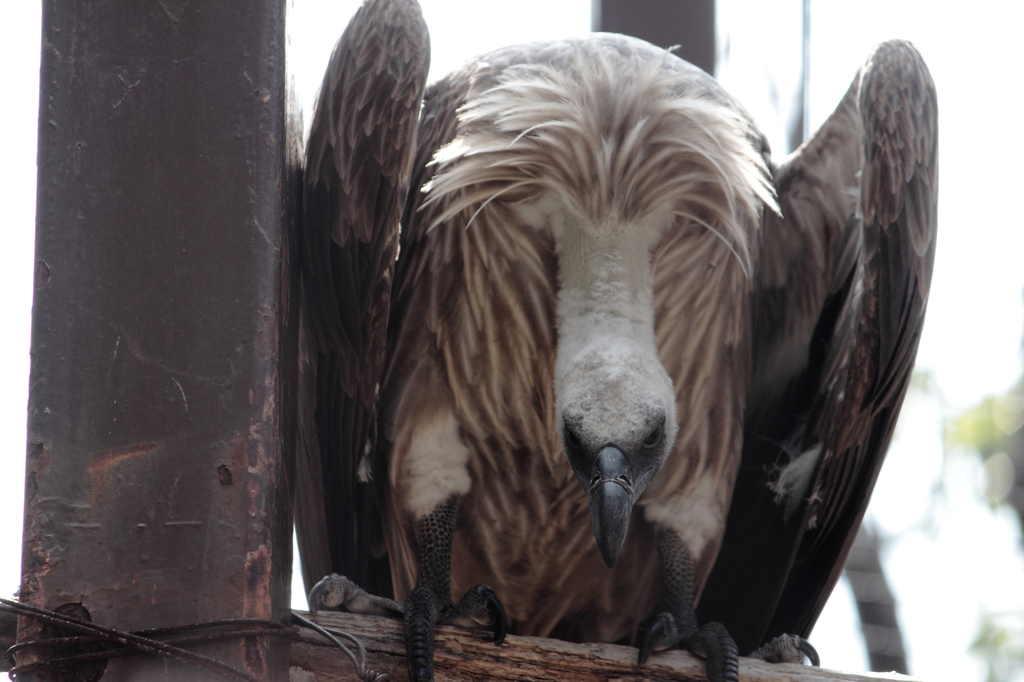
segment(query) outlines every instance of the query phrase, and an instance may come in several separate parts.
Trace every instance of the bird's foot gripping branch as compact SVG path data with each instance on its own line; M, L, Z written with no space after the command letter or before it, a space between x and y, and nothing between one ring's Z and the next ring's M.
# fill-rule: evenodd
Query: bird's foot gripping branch
M358 613L403 616L408 674L411 682L428 682L433 679L434 632L436 623L476 626L488 625L492 628L494 645L502 646L507 628L507 619L503 606L493 591L487 585L478 585L470 590L457 602L451 601L450 557L458 500L455 495L418 523L418 541L421 548L420 567L417 585L402 602L369 594L346 577L337 575L326 576L314 586L309 595L310 609L314 613L322 606L334 607L343 606L349 611Z
M605 643L573 643L555 639L508 635L500 648L493 646L490 630L438 624L435 631L434 665L435 679L447 682L530 682L560 680L579 682L607 682L611 680L657 680L665 682L707 682L705 661L689 652L679 649L653 653L643 666L638 666L635 647ZM312 619L333 632L344 631L357 638L366 647L367 667L400 680L406 667L403 623L399 619L322 610ZM782 679L798 682L916 682L911 678L895 674L860 674L839 672L816 667L788 664L773 664L741 656L738 660L739 677L745 682L777 682ZM293 639L291 649L293 680L312 679L293 676L297 669L315 674L317 682L341 682L353 679L351 663L334 643L304 627Z

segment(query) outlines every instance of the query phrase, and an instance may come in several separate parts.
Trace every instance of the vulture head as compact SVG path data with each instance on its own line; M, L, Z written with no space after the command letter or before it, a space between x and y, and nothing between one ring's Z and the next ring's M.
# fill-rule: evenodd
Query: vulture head
M560 340L556 370L556 390L559 427L563 445L573 471L588 495L595 539L607 565L613 568L625 538L632 507L660 468L675 441L677 430L677 412L673 386L653 347L653 324L647 325L649 339L643 339L644 325L627 323L626 310L594 313L604 319L595 322L596 333L588 336L577 329ZM580 305L581 292L563 288L563 298L578 299L571 304ZM643 315L646 307L634 303L635 311Z
M554 237L559 261L558 321L559 327L555 369L556 422L571 467L589 498L592 523L597 544L608 567L614 566L627 532L631 510L674 446L678 427L674 386L658 356L655 339L651 252L670 222L663 215L632 222L612 220L596 225L563 209Z
M556 426L570 464L589 499L594 535L606 564L613 568L625 539L632 508L675 449L681 421L706 417L677 413L678 391L660 359L656 330L654 272L660 246L675 233L687 232L705 256L708 232L737 279L748 280L750 247L763 205L775 206L763 158L753 142L755 135L730 101L715 101L705 89L688 91L675 69L694 69L665 53L659 61L648 56L611 60L581 44L578 53L566 52L567 64L515 64L504 67L496 78L480 74L460 113L460 134L437 154L438 173L427 187L428 205L444 195L448 206L435 220L440 223L464 211L471 230L483 214L490 230L511 219L551 236L558 259L555 383ZM715 305L702 278L692 276L690 295ZM700 325L702 321L678 319L667 323Z

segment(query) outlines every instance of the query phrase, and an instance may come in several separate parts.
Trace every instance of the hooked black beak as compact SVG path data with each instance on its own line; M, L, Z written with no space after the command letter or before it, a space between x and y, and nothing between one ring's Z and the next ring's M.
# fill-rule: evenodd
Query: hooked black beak
M588 489L592 522L596 541L606 564L610 568L614 567L626 535L633 503L633 485L630 474L629 463L622 451L610 445L603 448L595 459Z

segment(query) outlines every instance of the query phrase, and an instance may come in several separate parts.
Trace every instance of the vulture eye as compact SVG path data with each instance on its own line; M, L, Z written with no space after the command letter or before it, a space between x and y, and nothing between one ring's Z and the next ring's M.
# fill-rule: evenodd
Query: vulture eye
M582 449L582 441L572 428L565 424L564 429L565 441L567 445L574 449Z
M648 436L643 441L642 445L647 448L652 448L658 445L662 440L664 433L664 428L660 425L648 434Z

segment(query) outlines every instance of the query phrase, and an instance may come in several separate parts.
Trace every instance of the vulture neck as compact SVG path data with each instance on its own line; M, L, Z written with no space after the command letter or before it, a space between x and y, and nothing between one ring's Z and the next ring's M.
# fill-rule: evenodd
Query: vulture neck
M562 213L547 224L552 225L559 262L559 289L557 306L559 329L555 373L556 402L561 415L569 406L586 406L586 411L596 422L594 436L610 443L643 431L653 408L668 416L670 437L675 437L675 403L673 385L659 359L655 339L651 252L670 222L670 217L627 223L612 221L597 225Z
M581 243L574 244L560 253L561 283L558 298L559 336L556 365L556 378L561 379L571 370L582 353L596 344L618 346L623 351L646 353L656 358L651 270L647 249L635 244L593 244L590 236L577 233L573 240Z

